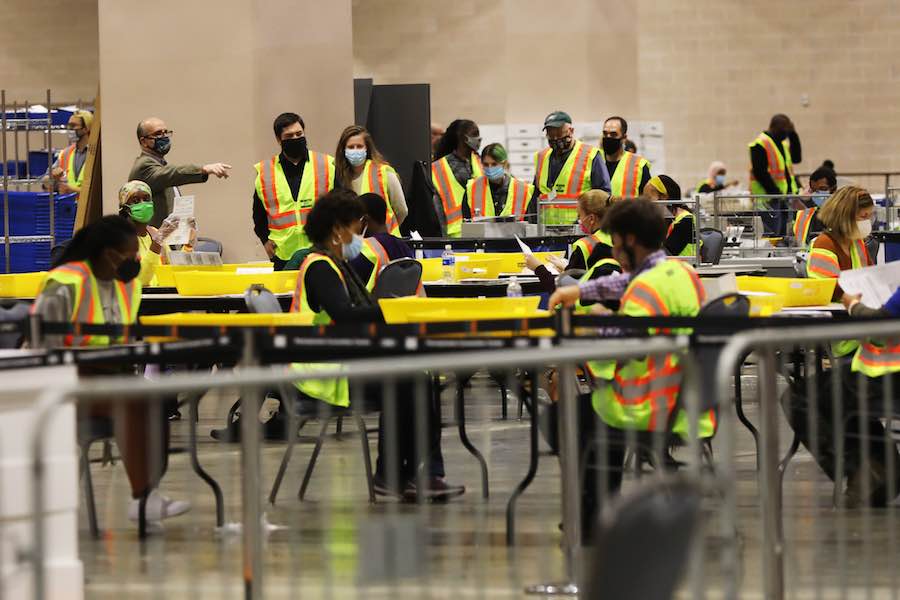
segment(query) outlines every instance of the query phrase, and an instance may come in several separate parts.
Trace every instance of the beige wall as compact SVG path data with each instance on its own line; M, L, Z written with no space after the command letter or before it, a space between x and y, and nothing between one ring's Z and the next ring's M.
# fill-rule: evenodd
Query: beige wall
M4 0L0 5L0 88L6 89L8 100L29 101L33 103L45 103L47 87L52 89L52 101L72 102L81 99L90 100L94 98L98 83L98 21L97 0Z
M827 157L835 160L840 171L900 169L900 7L891 0L753 0L696 0L688 3L663 0L611 3L590 0L507 0L491 3L474 0L353 0L355 75L373 77L380 83L431 82L433 120L444 124L461 115L483 122L537 122L556 107L568 109L576 120L598 120L611 114L664 123L667 169L687 190L695 185L713 159L724 159L746 184L747 144L775 112L786 112L794 119L804 142L803 170L811 170ZM801 106L801 94L809 94L809 107Z
M601 115L629 111L636 95L636 35L632 25L637 11L632 3L599 3L594 0L505 0L494 2L475 0L353 0L354 75L358 77L373 77L376 83L431 83L432 121L445 124L458 117L471 118L482 123L541 122L548 112L560 108L569 111L575 120L597 120ZM618 83L614 87L590 73L604 73ZM621 30L618 36L603 35L612 28ZM604 57L617 51L615 61Z
M804 159L798 170L810 171L828 157L834 160L839 171L899 170L900 166L900 10L893 0L794 0L787 2L772 0L696 0L689 2L642 0L638 3L639 40L640 112L642 118L665 121L667 160L671 174L694 186L713 159L723 159L745 183L748 164L747 143L766 126L772 113L784 112L793 118L803 143ZM801 106L801 94L809 94L809 107Z
M138 148L134 130L139 119L156 114L176 133L168 160L174 164L222 161L234 165L230 179L183 187L181 192L197 196L197 218L201 235L222 240L228 262L265 257L252 231L251 204L255 163L278 151L270 126L275 115L284 111L299 111L308 123L311 147L331 150L343 126L353 121L350 5L348 0L323 3L316 0L244 0L217 4L214 11L204 2L157 0L152 11L136 0L100 0L100 61L103 131L104 211L113 212L117 206L116 192L127 176ZM139 19L142 30L165 32L165 43L153 47L134 44L134 36L122 35Z

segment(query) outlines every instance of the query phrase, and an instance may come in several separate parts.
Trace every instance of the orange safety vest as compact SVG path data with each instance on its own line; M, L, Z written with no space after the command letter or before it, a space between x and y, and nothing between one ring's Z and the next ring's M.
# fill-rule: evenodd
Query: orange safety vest
M817 207L813 207L796 212L795 218L792 229L794 238L800 246L806 247L806 240L808 236Z
M73 157L76 151L76 144L71 144L60 152L59 159L59 164L60 168L66 175L66 179L69 186L80 189L83 179L85 162L79 172L75 174L74 161Z
M366 161L362 174L362 185L360 191L360 195L367 193L374 193L379 195L385 200L386 206L386 224L389 234L399 237L399 224L396 219L394 213L390 200L390 196L387 185L387 174L394 171L388 164L378 164L370 159Z
M441 200L446 220L447 237L457 237L461 236L462 214L462 205L465 198L467 182L460 184L454 176L446 156L432 163L432 182ZM471 159L473 174L473 179L483 176L483 170L480 159L476 152L472 152Z
M511 177L504 206L500 214L496 215L489 179L485 176L468 181L467 189L468 197L473 216L476 212L482 216L490 217L497 216L516 216L517 220L523 220L527 205L533 193L534 186Z

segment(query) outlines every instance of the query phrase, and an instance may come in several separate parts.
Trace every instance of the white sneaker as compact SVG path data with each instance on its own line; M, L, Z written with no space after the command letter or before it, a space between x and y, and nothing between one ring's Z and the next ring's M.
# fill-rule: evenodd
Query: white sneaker
M183 514L191 509L191 505L189 501L173 500L161 494L157 490L153 490L148 496L145 509L146 518L148 522L156 522ZM138 521L139 515L139 499L132 499L129 505L128 512L128 518L132 521Z

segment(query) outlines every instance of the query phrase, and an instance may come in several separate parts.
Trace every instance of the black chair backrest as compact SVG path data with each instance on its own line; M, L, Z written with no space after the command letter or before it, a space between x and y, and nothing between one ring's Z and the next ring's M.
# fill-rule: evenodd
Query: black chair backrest
M874 236L870 236L865 243L868 253L873 263L877 262L877 257L880 246L880 239Z
M0 323L9 322L17 322L24 321L28 317L30 306L29 304L19 302L7 308L0 307ZM0 348L5 349L13 349L17 348L21 345L22 335L18 333L10 333L8 334L0 334Z
M749 298L738 293L728 293L712 300L702 307L698 316L716 316L739 317L746 317L750 315L750 303Z
M210 238L202 237L198 237L193 249L198 252L213 252L218 254L221 256L223 253L223 245L220 241Z
M625 599L656 600L669 600L673 597L682 575L687 572L686 566L693 540L698 529L702 496L696 485L686 483L657 482L627 497L620 497L615 508L604 515L598 527L594 546L585 552L585 563L580 571L585 574L578 597L594 600L621 600ZM647 548L652 548L652 577L647 574Z
M701 247L701 258L704 263L719 264L724 248L726 240L724 233L714 228L701 228L700 233L700 237L703 243Z
M421 281L422 273L422 264L414 259L402 258L390 262L379 273L375 286L372 292L373 297L377 299L386 298L396 298L416 295Z
M281 305L276 296L262 285L255 284L249 287L246 291L244 297L248 312L253 313L262 314L283 313Z

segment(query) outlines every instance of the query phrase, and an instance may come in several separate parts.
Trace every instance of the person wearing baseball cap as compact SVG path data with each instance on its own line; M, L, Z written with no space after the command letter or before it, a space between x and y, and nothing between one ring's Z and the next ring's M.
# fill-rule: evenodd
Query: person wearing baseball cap
M577 199L583 193L592 189L601 189L610 193L610 178L599 149L575 139L575 132L570 115L563 111L554 111L545 118L544 129L549 147L535 153L535 190L527 213L533 214L540 210L539 222L546 225L571 225L577 220Z

